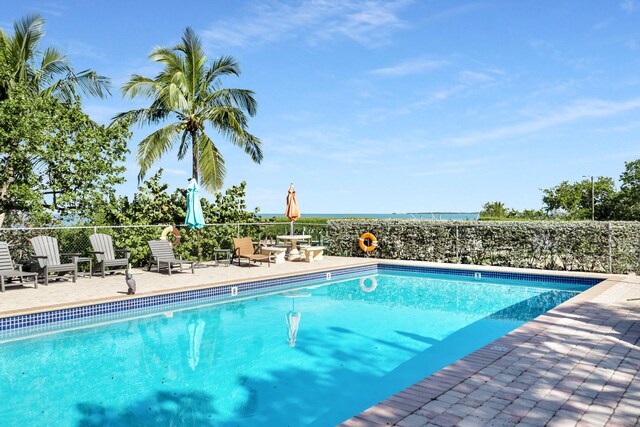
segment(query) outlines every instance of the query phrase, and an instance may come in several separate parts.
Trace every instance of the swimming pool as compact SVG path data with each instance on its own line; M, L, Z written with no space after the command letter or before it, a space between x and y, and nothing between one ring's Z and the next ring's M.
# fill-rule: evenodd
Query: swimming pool
M0 344L0 418L7 425L335 425L499 337L591 286L594 282L574 279L520 276L461 275L453 270L429 271L386 266L363 273L335 272L332 280L280 283L288 288L266 294L260 289L253 289L254 295L239 295L240 299L222 303L198 300L179 304L154 306L153 312L127 313L129 318L34 336L24 336Z

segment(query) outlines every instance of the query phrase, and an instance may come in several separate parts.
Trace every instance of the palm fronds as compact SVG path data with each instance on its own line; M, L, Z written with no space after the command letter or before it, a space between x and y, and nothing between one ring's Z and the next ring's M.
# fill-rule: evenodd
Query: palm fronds
M122 88L123 94L130 97L143 96L153 101L150 107L118 114L113 120L128 120L144 125L155 124L172 117L176 122L153 133L141 141L138 148L138 163L140 167L140 178L168 150L179 140L178 159L184 159L191 147L194 177L200 177L201 184L210 190L221 189L226 171L223 158L216 145L205 132L205 125L209 125L235 145L243 149L255 163L260 163L263 157L260 140L248 132L247 116L255 116L258 105L251 90L223 88L221 78L229 75L240 76L240 68L236 60L229 56L223 56L208 64L201 41L191 28L186 28L179 44L172 48L155 47L149 56L151 61L161 64L164 68L153 78L133 74Z

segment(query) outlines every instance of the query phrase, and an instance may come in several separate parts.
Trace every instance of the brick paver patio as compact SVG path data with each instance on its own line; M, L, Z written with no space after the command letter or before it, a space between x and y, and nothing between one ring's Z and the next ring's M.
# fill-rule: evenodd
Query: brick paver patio
M640 424L640 301L627 301L631 298L640 298L640 279L634 276L618 276L605 281L473 353L343 423L342 426L363 426L394 425L406 427L429 426L604 426L632 426Z

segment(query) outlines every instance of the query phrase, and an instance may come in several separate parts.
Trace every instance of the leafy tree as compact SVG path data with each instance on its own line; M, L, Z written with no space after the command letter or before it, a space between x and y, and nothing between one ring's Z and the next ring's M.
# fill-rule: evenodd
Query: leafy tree
M49 222L55 216L84 216L103 194L112 191L113 185L121 181L119 176L123 169L116 164L124 159L128 129L121 125L107 129L92 122L80 109L78 90L88 94L102 97L109 93L109 80L90 70L76 73L64 55L52 46L44 49L39 45L44 34L44 21L39 15L30 15L14 23L13 33L9 35L0 30L0 227L9 213L10 224L27 220L31 223Z
M108 127L98 125L82 112L79 102L63 103L50 96L33 97L29 88L19 84L11 89L12 95L0 103L0 226L4 222L6 214L9 213L9 225L27 221L32 224L44 224L56 219L85 218L114 191L114 185L122 182L123 163L127 149L128 127L123 125Z
M508 210L502 202L497 201L495 202L488 202L484 204L481 212L480 213L480 218L506 218L510 216Z
M253 211L246 211L245 194L246 182L230 187L223 193L216 193L214 202L201 198L204 218L207 224L217 223L222 225L214 227L208 227L198 230L192 230L183 226L186 214L186 189L177 189L172 193L168 193L168 185L162 182L162 168L157 173L144 182L132 198L112 196L109 202L96 212L92 219L94 225L146 225L150 224L175 225L180 229L182 236L181 244L176 248L177 253L193 258L197 253L197 244L196 233L200 233L200 240L202 244L201 253L205 259L213 259L213 250L221 247L230 248L232 244L232 239L237 233L236 223L254 223L259 221L257 208ZM120 246L132 249L132 262L136 265L142 265L148 258L146 241L159 238L161 228L146 228L123 228L114 233L114 237ZM243 227L243 233L258 235L258 227Z
M74 102L78 89L85 93L95 96L103 97L109 94L109 79L91 70L75 72L67 59L60 51L53 47L42 50L40 42L44 34L44 19L36 14L27 16L13 24L13 34L9 35L0 30L0 68L2 72L0 83L0 100L10 97L14 86L21 84L23 89L28 89L32 95L52 95L59 99L70 103Z
M222 87L220 78L230 75L240 76L239 64L231 57L222 57L208 64L201 42L191 28L186 28L181 42L173 48L159 47L152 51L149 58L165 67L154 79L134 74L123 88L123 93L133 98L141 94L152 100L149 107L121 113L115 119L127 118L142 125L158 125L169 119L175 120L144 138L138 145L137 160L140 167L139 180L143 179L147 171L168 151L179 142L178 159L184 159L191 147L192 174L204 187L212 191L221 188L226 171L223 158L216 144L205 130L205 125L209 125L220 134L245 151L255 163L260 163L263 157L260 140L248 131L247 114L254 117L257 105L252 91L241 89L227 89Z
M582 220L591 219L592 209L592 186L590 180L586 179L578 182L572 183L565 181L554 187L543 190L543 198L544 208L547 213L551 213L555 215L566 215L567 219ZM594 182L594 188L593 192L594 196L595 216L595 220L607 220L615 218L616 191L614 180L609 177L599 177Z
M616 219L627 220L640 220L640 160L636 160L631 162L625 162L625 171L620 175L621 187L616 202Z

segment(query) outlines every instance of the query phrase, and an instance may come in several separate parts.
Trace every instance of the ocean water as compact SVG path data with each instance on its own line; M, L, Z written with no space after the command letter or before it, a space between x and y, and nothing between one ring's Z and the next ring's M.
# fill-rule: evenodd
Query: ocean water
M388 219L413 219L436 220L477 220L479 217L479 212L462 213L440 212L435 212L431 213L410 213L372 214L343 214L327 213L323 214L309 213L303 213L299 221L304 223L304 218L361 218ZM284 217L285 215L281 213L274 214L272 213L260 213L260 216L265 218L276 217Z
M586 286L529 282L457 280L415 273L386 273L309 285L295 290L109 323L0 343L0 420L6 426L149 426L166 425L225 426L329 426L341 422L508 332L580 292Z

